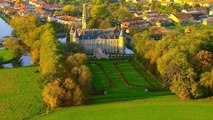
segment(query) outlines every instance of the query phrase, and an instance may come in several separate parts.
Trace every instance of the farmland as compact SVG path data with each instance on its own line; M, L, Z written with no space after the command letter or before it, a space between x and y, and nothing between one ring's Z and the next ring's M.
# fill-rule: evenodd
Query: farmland
M15 119L17 120L28 119L34 116L39 113L42 108L42 103L41 90L37 81L39 77L39 73L34 72L38 70L38 67L23 67L21 68L5 69L1 69L0 72L0 119L3 120L8 120Z

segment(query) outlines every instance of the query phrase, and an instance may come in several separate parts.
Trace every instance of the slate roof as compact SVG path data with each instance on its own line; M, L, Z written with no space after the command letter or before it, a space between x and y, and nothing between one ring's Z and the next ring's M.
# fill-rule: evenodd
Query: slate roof
M112 28L108 29L77 29L77 33L78 33L77 35L79 39L79 40L83 40L98 39L117 39L119 38L120 30L119 30L116 28Z

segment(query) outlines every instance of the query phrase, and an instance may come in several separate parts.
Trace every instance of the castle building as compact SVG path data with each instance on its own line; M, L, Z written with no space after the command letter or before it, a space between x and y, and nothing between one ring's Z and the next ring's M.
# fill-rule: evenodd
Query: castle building
M125 52L125 35L124 30L118 30L120 29L116 27L107 29L87 29L86 20L86 14L85 5L83 6L82 23L82 28L75 29L74 26L70 31L70 42L78 43L82 45L84 47L85 53L90 54L94 54L95 51L100 50L98 51L102 50L103 53L110 54L124 54Z

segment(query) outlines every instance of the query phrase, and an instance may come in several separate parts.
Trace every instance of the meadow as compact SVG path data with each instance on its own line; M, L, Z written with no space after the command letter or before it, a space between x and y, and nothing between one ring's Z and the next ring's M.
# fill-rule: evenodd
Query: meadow
M92 96L89 101L88 105L72 107L60 108L47 114L38 116L34 119L43 120L57 120L61 119L66 120L136 120L134 119L143 120L204 120L208 120L212 118L213 105L212 101L202 100L190 101L184 101L179 99L174 95L167 91L163 91L157 81L150 75L142 69L140 73L126 60L115 61L105 60L99 61L94 61L89 64L91 70L93 75L93 82L94 92L96 95ZM153 89L153 86L158 89L159 90ZM148 92L144 91L148 88Z
M3 49L4 50L0 50L0 56L2 56L4 60L3 61L3 62L7 62L12 60L13 56L11 51Z
M8 69L0 69L0 120L8 120L12 119L19 120L27 119L50 120L126 120L181 120L208 120L212 119L213 102L209 100L193 100L184 101L179 99L174 95L167 91L164 91L156 80L152 76L137 65L133 65L126 60L120 60L116 61L110 60L102 60L98 61L92 61L89 65L93 75L93 81L94 95L90 99L87 105L61 108L59 108L47 114L41 112L43 104L42 105L41 87L37 80L39 79L39 73L37 73L38 67L34 66ZM144 91L148 88L148 92Z
M42 105L41 89L39 84L37 81L39 78L39 73L37 73L38 68L37 66L34 66L30 67L26 67L7 69L0 69L0 120L18 120L29 119L34 116L35 116L40 113L43 103Z

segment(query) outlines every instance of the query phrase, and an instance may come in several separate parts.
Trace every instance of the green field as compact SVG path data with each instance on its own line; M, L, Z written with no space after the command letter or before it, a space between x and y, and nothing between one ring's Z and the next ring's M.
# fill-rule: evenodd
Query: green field
M0 69L0 120L19 120L28 119L38 114L42 108L42 103L41 90L37 81L39 77L39 73L35 73L36 70L38 70L38 67L21 67L23 68L4 69Z
M116 61L108 60L110 61L103 60L99 61L93 61L89 66L91 69L93 76L93 86L95 95L90 99L88 105L81 106L60 108L47 114L41 114L42 104L41 89L37 80L39 77L39 73L37 73L38 67L26 67L7 69L0 69L0 120L16 120L29 119L31 118L41 120L136 120L134 119L143 120L212 120L213 102L205 100L187 101L180 100L174 95L167 91L156 90L152 92L152 87L150 83L157 88L161 88L154 78L142 69L141 68L142 73L140 73L126 60L117 61L115 65L129 84L135 84L133 85L128 85L119 74L118 70L112 65ZM150 90L147 92L143 91L146 87ZM148 79L151 82L147 82Z
M134 86L130 86L126 84L118 74L116 70L113 66L113 61L107 61L103 60L101 61L97 61L93 64L89 65L93 74L93 86L98 94L104 89L106 91L106 95L96 95L91 98L89 105L74 107L60 108L50 113L45 115L38 116L34 119L45 120L137 120L135 119L142 120L210 120L212 117L213 103L209 101L184 101L180 100L173 95L169 92L165 91L153 91L145 92L143 87ZM129 83L135 84L146 87L151 89L150 84L146 82L142 76L135 70L132 65L125 60L117 64L116 65L121 72ZM161 88L157 82L152 80L153 79L149 74L145 72L146 78L150 79L152 84L158 88ZM113 83L113 87L109 87L109 81L101 68L99 64L103 66L104 70L110 77Z
M12 60L13 56L11 51L7 50L0 50L0 57L1 55L4 59L4 63L5 62Z

